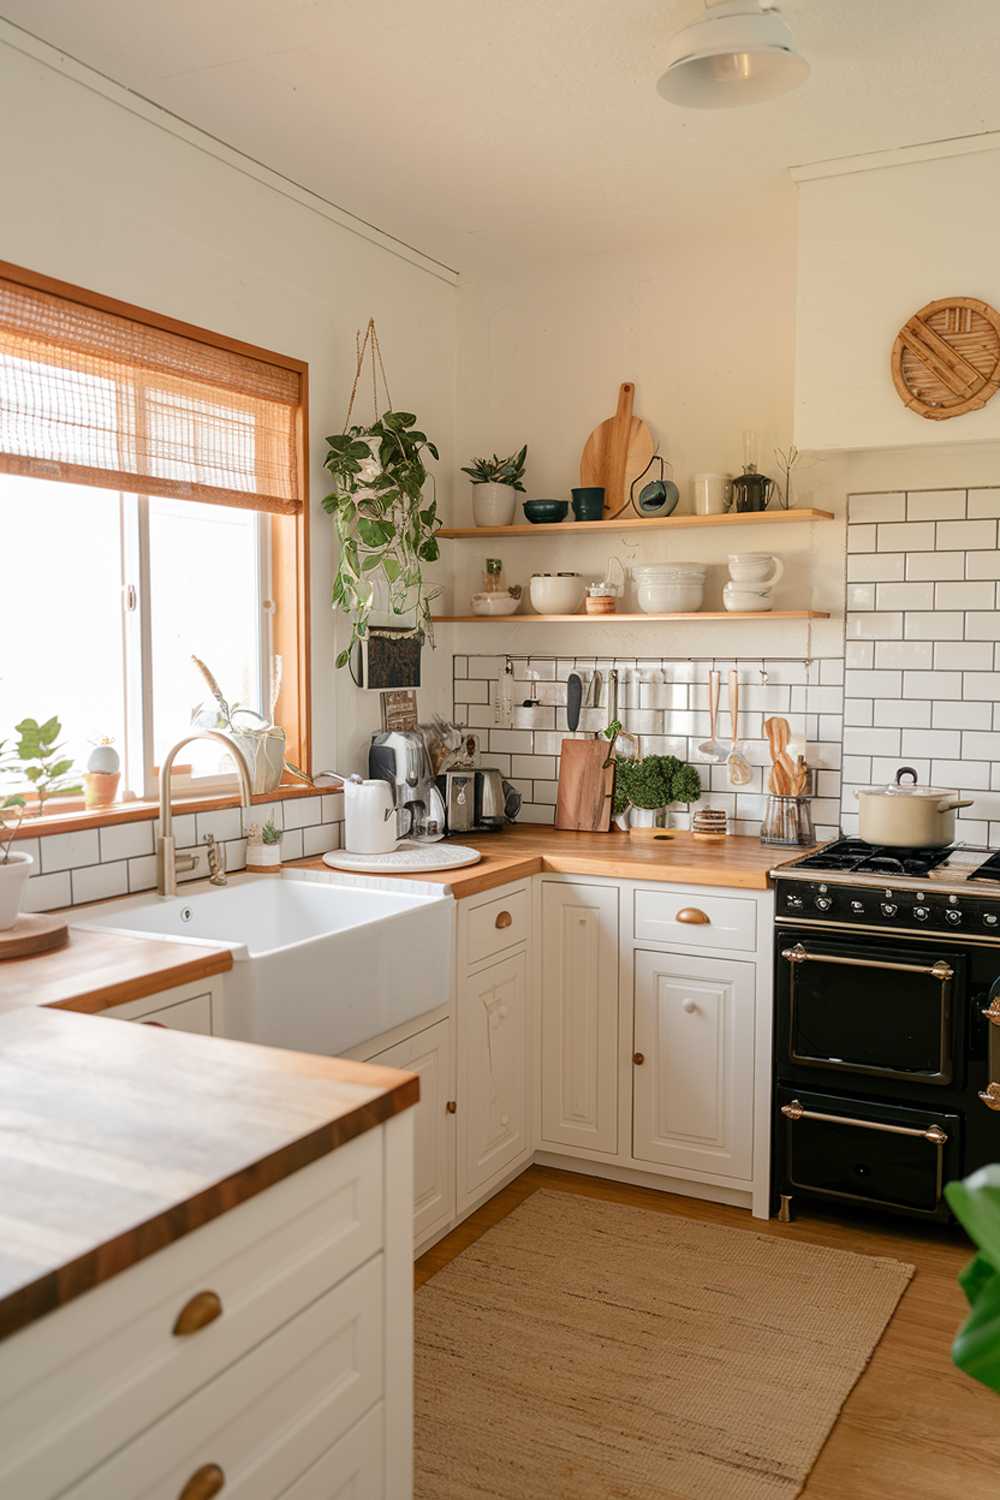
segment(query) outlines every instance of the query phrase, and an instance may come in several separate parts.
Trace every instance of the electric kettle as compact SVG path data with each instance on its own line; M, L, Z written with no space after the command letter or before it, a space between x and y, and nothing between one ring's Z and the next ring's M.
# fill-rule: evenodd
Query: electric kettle
M344 784L345 812L345 848L348 852L363 854L382 854L394 851L402 838L411 831L413 816L410 808L396 809L391 784L382 778L365 780L356 775L348 778ZM408 820L404 826L400 826L404 818Z

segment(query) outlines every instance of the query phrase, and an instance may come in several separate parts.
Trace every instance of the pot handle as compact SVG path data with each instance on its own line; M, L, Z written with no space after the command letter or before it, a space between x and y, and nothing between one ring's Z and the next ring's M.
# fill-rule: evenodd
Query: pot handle
M912 779L912 785L916 787L918 780L918 775L914 768L907 766L903 766L898 769L895 776L895 781L897 785L901 785L903 776L908 774Z
M948 797L940 800L937 804L937 810L942 813L952 811L963 808L971 807L974 803L974 799L961 799Z

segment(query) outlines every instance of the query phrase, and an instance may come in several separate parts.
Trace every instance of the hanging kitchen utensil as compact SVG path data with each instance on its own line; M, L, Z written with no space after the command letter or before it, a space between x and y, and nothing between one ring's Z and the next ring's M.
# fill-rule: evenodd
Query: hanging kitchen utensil
M721 672L713 668L709 673L709 696L710 738L698 746L700 753L719 763L727 759L727 746L717 738L717 725L721 684Z
M588 437L581 456L580 483L582 487L601 486L605 490L604 511L605 519L617 516L628 504L628 489L633 479L645 472L655 452L652 435L644 423L632 414L635 386L627 381L620 386L616 414L598 425Z
M679 501L679 489L673 481L664 479L665 460L659 455L654 454L646 468L630 485L630 501L638 515L648 517L666 517L673 513ZM636 497L636 487L655 463L659 463L659 477L644 484Z
M729 674L729 707L732 730L732 744L726 764L729 783L735 786L748 785L752 779L752 769L746 757L746 747L739 741L739 697L740 689L738 672L733 668Z
M567 726L570 733L575 733L579 726L583 696L583 681L579 674L574 671L569 676L567 683L567 701L566 706Z
M610 831L615 774L615 759L608 756L608 745L604 739L563 739L561 749L555 820L555 828L582 831Z

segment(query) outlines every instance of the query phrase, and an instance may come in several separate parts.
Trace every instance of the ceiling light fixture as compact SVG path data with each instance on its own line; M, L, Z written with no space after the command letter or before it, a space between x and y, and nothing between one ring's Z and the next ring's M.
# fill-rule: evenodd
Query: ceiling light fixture
M770 100L800 85L810 73L809 63L796 50L791 32L772 0L706 0L706 17L682 29L671 40L667 70L657 82L659 95L675 105L692 108L725 108Z

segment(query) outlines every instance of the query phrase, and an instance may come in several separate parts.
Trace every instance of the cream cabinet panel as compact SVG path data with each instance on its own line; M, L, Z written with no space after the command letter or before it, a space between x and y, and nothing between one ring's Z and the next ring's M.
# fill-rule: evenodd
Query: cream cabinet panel
M618 1151L618 986L619 892L617 886L543 881L541 908L541 1134L543 1141L612 1155Z
M755 967L747 962L639 950L635 953L634 1082L634 1156L637 1160L747 1180L752 1176Z
M527 954L522 952L467 977L458 996L458 1059L459 1201L463 1204L502 1170L528 1151L528 1007Z
M419 1244L438 1228L451 1222L455 1212L455 1131L454 1127L455 1075L451 1020L444 1020L370 1059L373 1063L417 1073L420 1081L420 1099L414 1110L414 1243Z

